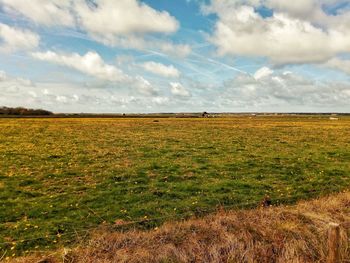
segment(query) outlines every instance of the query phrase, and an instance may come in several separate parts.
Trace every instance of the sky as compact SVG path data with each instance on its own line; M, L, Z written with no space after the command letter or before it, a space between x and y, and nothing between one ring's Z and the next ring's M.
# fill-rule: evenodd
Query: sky
M171 112L350 112L350 0L295 0L291 1L271 0L100 0L0 0L0 106L40 108L59 113L136 113Z

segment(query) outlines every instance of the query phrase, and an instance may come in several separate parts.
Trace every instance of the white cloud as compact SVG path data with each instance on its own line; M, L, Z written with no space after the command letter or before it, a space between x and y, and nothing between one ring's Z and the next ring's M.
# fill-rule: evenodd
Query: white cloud
M148 61L140 65L143 69L147 71L161 76L166 77L178 78L180 75L180 74L179 70L172 65L166 65L152 61Z
M93 1L79 0L31 0L29 5L27 0L0 0L0 4L6 12L11 13L16 12L21 14L38 24L48 26L62 25L71 27L77 24L82 28L92 35L103 37L118 36L123 36L133 34L160 33L174 33L179 27L179 22L166 11L159 11L154 9L148 5L137 0L120 0L116 1L106 0L97 0Z
M131 89L122 84L116 88L118 84L114 83L110 86L103 88L70 83L33 83L29 80L9 76L0 70L0 105L15 107L20 106L35 108L42 108L58 112L144 112L197 111L205 110L210 111L331 111L349 111L350 89L350 82L321 82L308 79L291 72L277 72L258 80L253 76L242 74L231 80L226 82L223 87L214 87L204 93L197 90L195 99L188 100L188 96L180 96L188 94L180 83L173 83L176 98L162 95L150 96L146 93L142 93L136 89Z
M297 0L289 1L271 0L267 0L265 4L269 7L274 9L275 11L288 13L296 17L303 18L308 18L309 15L314 12L315 8L317 8L317 2L319 1L311 0Z
M0 23L0 51L5 52L13 52L19 50L30 50L35 48L39 46L40 37L36 34L28 30L21 29L19 28L11 27L5 24Z
M153 49L174 56L185 57L192 51L188 45L180 44L175 44L168 41L148 39L146 34L157 33L163 33L167 34L176 32L179 27L179 22L166 11L158 11L139 1L135 0L120 0L116 1L104 0L95 1L95 5L90 5L84 1L80 0L75 2L74 8L79 26L84 30L95 40L109 46L117 46L130 49L144 50Z
M21 106L30 106L33 108L38 108L38 105L36 105L37 97L36 87L30 80L16 77L8 76L4 71L0 71L0 91L1 89L0 98L0 106L10 106L14 107Z
M84 55L80 55L76 53L68 54L61 54L51 51L45 52L33 52L32 55L36 59L75 69L76 70L88 75L92 76L103 81L115 83L121 83L126 86L130 90L134 90L143 95L150 96L154 96L158 94L157 90L154 87L150 82L141 76L132 77L127 75L121 70L115 66L106 63L96 52L90 51ZM103 86L108 86L108 83L102 82L101 85ZM91 84L96 87L101 86L97 83Z
M154 33L170 34L176 32L179 27L179 22L166 11L159 11L140 1L136 0L120 0L116 1L106 0L96 0L92 1L84 0L32 0L29 5L27 0L0 0L0 8L2 7L5 12L16 15L21 14L37 24L47 26L62 26L79 29L85 32L94 40L109 46L116 46L130 49L145 50L151 49L169 55L179 57L186 57L191 51L190 45L185 44L176 44L166 40L155 40L148 36Z
M316 18L311 20L303 19L301 14L297 17L289 13L293 12L297 13L300 11L311 12L308 10L300 9L293 4L280 4L280 9L285 11L275 11L271 17L264 17L255 10L253 5L242 4L243 1L213 0L211 5L203 8L206 13L212 12L217 14L219 18L215 26L214 34L208 39L218 48L219 55L237 55L266 57L276 64L301 63L322 63L339 54L345 52L350 52L350 28L345 26L343 22L345 16L349 22L349 17L344 14L340 16L328 16L324 13L319 17L327 18L326 22L321 26L315 22Z
M189 91L180 83L176 82L171 82L170 84L171 88L171 92L174 96L183 97L190 97L191 95Z
M334 58L325 63L325 66L339 70L344 72L348 74L350 74L350 60L346 60L337 58Z
M12 91L15 91L17 88L17 86L31 86L33 85L31 81L26 79L20 78L14 78L10 76L7 75L6 72L0 70L0 82L3 84L7 84L2 86L5 87L6 85L6 88Z
M74 26L74 18L70 10L71 6L71 0L49 0L51 1L43 0L30 0L30 4L27 0L0 0L0 6L3 5L6 11L10 13L17 12L23 15L38 24L48 26L59 25L70 26Z
M170 33L174 32L178 29L179 25L177 21L174 17L170 16L168 12L163 11L161 12L156 10L145 4L135 0L120 0L116 1L104 0L95 1L95 5L90 6L84 1L77 1L75 8L79 22L84 29L91 34L101 36L120 36L120 35L152 33L156 32L161 33Z
M340 0L300 0L290 1L268 0L261 0L261 4L262 4L272 9L276 12L288 14L289 16L303 20L309 21L315 24L322 26L326 29L330 27L334 28L338 28L339 30L350 29L349 19L350 17L349 8L341 8L331 14L327 13L325 10L329 9L333 9L338 7L345 3L344 1Z
M156 90L151 84L149 81L140 76L138 76L137 75L135 85L136 83L136 88L141 94L146 95L157 95L157 91Z
M261 68L255 72L254 77L257 80L270 76L273 72L274 71L267 67L263 67Z
M152 97L152 102L158 105L165 105L169 104L170 100L168 97L154 97L153 99Z
M41 82L33 83L29 80L11 76L0 70L0 102L0 106L8 106L13 107L22 106L32 108L42 108L57 112L100 112L104 113L109 112L145 112L149 111L154 112L160 108L168 106L172 102L166 97L157 95L150 91L155 89L149 87L151 84L146 80L139 76L138 83L144 83L144 89L151 92L140 92L136 84L133 90L122 84L117 90L115 85L107 86L103 89L99 87L89 87L83 84L76 84L64 82L50 83ZM149 97L149 95L156 95L155 97Z
M111 81L125 81L129 80L129 77L116 67L112 65L106 64L102 58L95 52L89 52L82 56L76 53L68 54L59 54L52 51L45 52L35 52L31 54L36 59L53 63L75 69L76 70L99 79Z
M225 105L230 105L240 107L256 107L260 109L273 108L284 108L288 111L292 110L299 111L306 107L316 109L319 111L338 107L343 109L350 97L350 84L347 82L321 82L306 78L289 71L283 72L276 72L257 79L252 76L245 74L241 74L231 80L226 82L224 86L225 90L220 96L218 100Z

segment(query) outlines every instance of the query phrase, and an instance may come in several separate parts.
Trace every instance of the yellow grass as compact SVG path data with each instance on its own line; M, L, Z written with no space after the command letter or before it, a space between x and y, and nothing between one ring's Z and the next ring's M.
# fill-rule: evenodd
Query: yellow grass
M350 191L315 200L301 202L294 206L285 206L236 211L221 211L200 219L195 218L181 222L170 222L158 228L149 231L131 230L123 233L119 232L111 232L102 228L94 233L91 239L86 243L80 245L72 250L62 249L49 256L35 256L17 259L12 262L37 262L41 260L47 260L42 262L62 262L62 258L67 262L126 262L130 263L143 262L282 262L298 262L302 263L313 262L325 262L327 255L327 231L329 222L335 222L341 224L341 246L340 251L342 262L350 262Z

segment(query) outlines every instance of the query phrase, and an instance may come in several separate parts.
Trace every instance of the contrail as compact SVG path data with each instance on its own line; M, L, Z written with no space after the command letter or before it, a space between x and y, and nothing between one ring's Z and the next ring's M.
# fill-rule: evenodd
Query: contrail
M193 52L192 52L194 55L208 61L214 64L219 65L224 67L235 71L238 72L249 75L251 75L251 74L238 68L228 65L228 64L217 61L210 58L208 58L198 54L199 53Z

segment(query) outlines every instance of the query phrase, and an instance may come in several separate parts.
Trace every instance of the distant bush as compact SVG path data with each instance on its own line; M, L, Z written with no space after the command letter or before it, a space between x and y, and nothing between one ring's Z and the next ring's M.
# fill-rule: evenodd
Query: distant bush
M53 113L49 111L41 109L30 109L22 107L10 108L12 107L0 107L0 115L6 115L25 116L42 116L53 115Z

